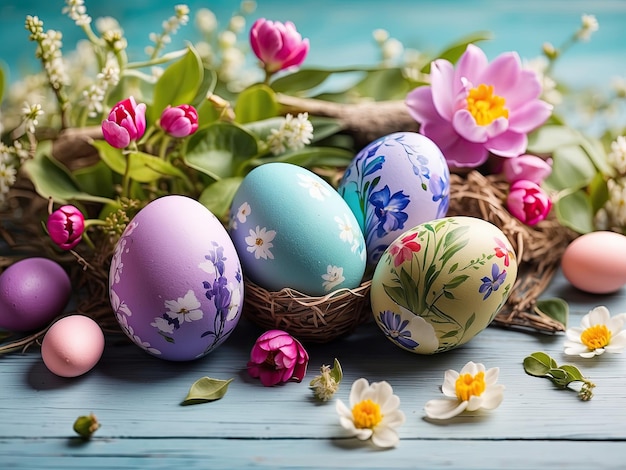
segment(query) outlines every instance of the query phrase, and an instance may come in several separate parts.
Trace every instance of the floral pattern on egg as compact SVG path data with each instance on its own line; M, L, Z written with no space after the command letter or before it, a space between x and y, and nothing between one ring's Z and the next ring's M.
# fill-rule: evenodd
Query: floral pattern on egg
M354 216L345 202L331 186L311 171L289 164L267 164L255 170L262 171L266 166L277 165L280 172L285 171L283 180L280 173L276 177L283 183L275 182L270 185L262 185L255 180L254 172L247 176L235 197L231 208L230 227L231 235L239 253L246 275L254 282L270 290L278 290L284 287L289 287L311 295L323 295L343 287L355 287L360 283L365 267L365 242ZM291 195L285 196L280 193L288 190ZM354 277L356 264L359 277ZM317 259L306 259L314 255ZM327 251L335 253L327 256ZM260 191L255 185L260 184Z
M438 219L415 227L396 239L383 254L374 273L371 296L373 313L377 324L388 339L403 349L422 354L442 352L462 345L489 325L509 296L517 275L517 263L512 247L500 229L485 221L469 217L455 217Z
M445 216L449 205L449 170L445 159L436 145L423 135L410 132L398 132L379 138L360 151L347 169L339 186L339 191L350 206L359 221L366 240L368 255L368 264L375 265L383 252L396 237L406 230L420 223Z

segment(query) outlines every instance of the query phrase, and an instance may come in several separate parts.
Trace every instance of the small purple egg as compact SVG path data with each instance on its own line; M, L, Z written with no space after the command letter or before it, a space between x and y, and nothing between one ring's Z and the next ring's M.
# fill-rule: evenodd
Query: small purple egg
M69 276L63 268L56 262L46 258L34 257L17 261L0 274L0 327L12 331L25 332L45 326L64 310L71 296L71 284Z

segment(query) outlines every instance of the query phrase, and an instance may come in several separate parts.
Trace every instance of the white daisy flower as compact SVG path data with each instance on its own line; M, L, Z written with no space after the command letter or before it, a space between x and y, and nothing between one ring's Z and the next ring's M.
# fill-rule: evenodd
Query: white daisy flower
M237 211L236 217L239 222L241 223L245 223L247 219L247 218L251 213L251 209L250 205L246 202L245 202L240 205L240 206Z
M349 397L350 409L339 399L336 403L336 409L340 419L340 424L354 436L361 440L371 439L373 444L379 447L394 447L400 442L396 429L405 422L405 414L399 409L400 401L398 396L393 394L393 389L387 381L375 382L370 385L366 379L360 378L353 383Z
M504 385L496 384L499 373L499 368L492 368L486 371L484 365L470 361L458 372L450 369L445 372L442 392L449 399L436 399L428 401L425 406L425 411L428 418L435 419L449 419L465 411L475 411L481 409L491 410L497 408L503 400Z
M578 355L584 358L588 358L605 353L621 353L626 346L626 332L623 328L626 318L626 314L622 314L611 317L608 309L604 306L600 306L593 309L582 318L580 327L574 327L567 329L566 334L567 339L564 344L564 353L570 355Z
M181 324L184 322L191 322L196 320L200 320L203 316L203 312L200 307L202 306L194 294L193 290L190 289L185 295L184 297L173 300L165 300L165 307L167 310L167 314L178 319Z
M324 281L322 284L322 286L327 293L343 282L346 279L343 275L343 269L342 267L327 265L327 273L321 276Z
M299 185L303 187L308 189L310 196L318 200L323 201L331 194L328 188L324 185L322 181L309 175L303 174L296 174L299 179Z
M343 219L337 215L333 218L338 225L339 231L339 236L342 241L352 244L354 240L354 230L347 215L345 213Z
M249 234L251 234L244 239L248 246L247 251L254 254L255 259L275 259L270 249L274 246L271 242L276 237L276 231L272 230L267 231L266 227L260 228L257 224L255 230L250 229Z

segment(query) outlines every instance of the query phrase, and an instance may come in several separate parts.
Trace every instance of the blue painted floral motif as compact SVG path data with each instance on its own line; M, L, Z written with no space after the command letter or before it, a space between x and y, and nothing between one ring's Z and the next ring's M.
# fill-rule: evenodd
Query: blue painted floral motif
M448 179L434 174L429 183L429 188L433 195L432 198L433 202L439 201L436 218L440 218L446 215L449 205L449 183Z
M390 232L404 229L404 225L408 218L408 214L402 211L409 205L410 198L401 191L396 192L392 196L389 188L386 184L384 188L371 194L369 201L374 208L373 213L375 217L370 217L368 221L374 225L366 227L367 233L374 231L375 226L376 234L379 238Z
M485 276L480 280L484 283L479 287L479 292L484 294L483 299L484 301L490 296L492 292L497 291L500 286L504 283L507 274L506 270L500 271L498 264L494 263L492 266L491 278Z
M403 347L409 349L413 349L419 346L419 343L411 339L411 332L405 329L409 323L408 319L403 321L400 315L388 310L385 310L379 314L379 321L384 334Z

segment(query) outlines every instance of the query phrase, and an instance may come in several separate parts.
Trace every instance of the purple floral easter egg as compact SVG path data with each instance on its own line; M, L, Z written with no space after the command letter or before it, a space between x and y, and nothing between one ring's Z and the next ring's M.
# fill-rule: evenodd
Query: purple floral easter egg
M358 221L365 238L368 256L367 262L369 266L375 266L385 249L403 232L417 225L446 215L449 203L450 175L446 160L437 145L425 136L414 132L397 132L382 137L370 143L357 154L347 169L338 187L338 191L350 207Z
M195 200L183 196L171 195L162 197L148 204L129 223L116 246L111 265L109 280L109 298L116 317L124 332L134 343L154 356L173 361L184 361L202 357L216 348L232 333L241 315L244 287L239 258L225 228L211 212Z

